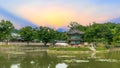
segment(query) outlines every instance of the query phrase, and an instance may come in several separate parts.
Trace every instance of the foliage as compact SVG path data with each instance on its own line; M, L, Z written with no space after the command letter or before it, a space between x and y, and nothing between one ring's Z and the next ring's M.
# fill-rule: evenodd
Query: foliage
M56 31L50 28L46 27L44 27L40 26L40 28L36 31L38 32L38 36L39 40L40 40L44 43L45 47L47 43L50 42L54 41L56 37Z
M81 31L86 31L87 27L83 26L76 22L71 22L69 26L67 26L71 29L69 30L76 29L77 29Z
M20 30L20 35L24 41L26 41L29 45L29 42L33 40L35 38L33 37L34 33L32 27L28 26L25 27L21 29Z
M106 50L108 49L104 47L103 47L97 47L95 48L97 51Z
M114 30L115 31L114 34L113 41L119 43L120 43L120 24L116 26Z
M14 28L13 24L9 21L1 20L0 23L0 41L7 40L9 40L11 38L11 34L12 32L16 33L20 33L21 38L25 41L29 43L30 41L37 40L38 42L42 41L45 45L45 47L47 43L53 43L53 45L55 44L57 40L60 41L67 41L68 38L67 33L68 32L59 32L53 29L48 27L44 27L40 26L40 27L33 28L29 26L24 27L19 30L14 29ZM107 43L111 45L117 43L117 44L120 43L120 24L118 23L116 23L118 24L109 22L103 23L94 23L87 26L83 26L80 24L76 22L71 22L69 26L68 26L70 30L75 29L79 30L83 32L84 32L84 36L82 37L84 41L85 42L94 43L92 42L97 43L105 43L105 44Z
M84 40L90 42L97 42L95 41L101 42L105 42L105 41L109 43L113 41L112 40L113 36L111 31L109 27L107 26L109 25L101 24L94 23L93 25L89 26L89 27L86 31L84 36Z
M56 40L67 40L68 38L67 33L65 32L55 32L57 33Z
M11 33L14 28L13 24L9 21L5 20L1 20L0 25L0 40L7 40L8 41L10 39L11 35Z
M69 26L70 30L75 29L82 31L85 33L83 38L84 42L86 42L93 43L91 42L98 43L96 42L100 43L99 42L111 44L114 43L120 43L120 24L118 23L119 24L109 22L103 23L99 24L101 23L97 23L93 22L95 23L88 25L90 26L83 26L76 22L72 22L72 24L71 22Z

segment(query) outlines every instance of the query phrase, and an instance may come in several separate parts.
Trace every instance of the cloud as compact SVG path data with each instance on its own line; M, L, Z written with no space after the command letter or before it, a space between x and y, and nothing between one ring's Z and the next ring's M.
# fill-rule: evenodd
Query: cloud
M47 7L47 6L44 8L37 8L37 9L32 6L27 7L23 6L25 7L20 7L18 11L19 15L20 15L25 18L33 22L38 25L47 26L59 27L68 25L68 22L70 22L75 19L76 15L77 14L73 11L75 10L69 9L67 9L62 7L56 6L58 7L54 6L51 6Z
M7 2L10 0L1 0L0 5L17 15L32 22L33 23L40 26L47 26L52 27L58 29L56 28L63 27L67 27L71 21L76 21L83 25L88 25L89 23L96 22L103 22L112 18L118 17L120 15L119 0L88 0L11 0L11 2Z
M36 25L29 21L18 16L17 16L14 14L5 9L1 7L0 6L0 11L1 19L10 20L15 26L17 28L28 26L36 27Z

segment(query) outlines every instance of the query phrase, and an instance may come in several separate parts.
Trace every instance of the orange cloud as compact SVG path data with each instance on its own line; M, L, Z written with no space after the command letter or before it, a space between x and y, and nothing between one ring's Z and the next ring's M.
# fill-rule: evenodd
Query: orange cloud
M20 14L25 18L33 22L38 25L47 26L52 26L56 28L64 26L67 26L69 23L70 22L75 19L76 16L74 15L76 15L75 12L69 9L64 8L52 7L41 9L30 8L26 7L21 7L23 8L19 9Z
M83 11L78 10L74 10L73 8L62 7L56 6L57 7L53 6L47 6L43 8L43 7L27 6L21 6L17 11L21 16L31 21L40 26L47 26L56 28L63 27L69 25L69 24L71 21L75 21L80 22L80 24L84 25L88 25L90 23L95 22L93 21L97 22L101 22L106 20L110 18L109 16L104 16L103 18L103 15L98 14L97 9L93 8L94 9L87 9Z
M0 5L7 8L7 9L28 20L29 20L35 24L42 26L48 26L57 28L62 27L69 25L70 22L73 21L79 22L80 24L84 25L88 25L89 23L96 22L103 22L112 18L118 17L120 14L120 9L118 9L118 5L120 4L116 3L118 4L111 4L113 3L108 4L107 0L105 3L103 2L105 4L100 3L100 4L95 1L91 0L69 0L71 1L67 0L54 0L56 1L48 0L35 0L37 1L31 0L25 0L23 1L19 0L21 1L8 2L6 5L6 1L2 1L5 3L3 5L1 1L0 3L1 3ZM113 10L117 9L116 10L116 11Z

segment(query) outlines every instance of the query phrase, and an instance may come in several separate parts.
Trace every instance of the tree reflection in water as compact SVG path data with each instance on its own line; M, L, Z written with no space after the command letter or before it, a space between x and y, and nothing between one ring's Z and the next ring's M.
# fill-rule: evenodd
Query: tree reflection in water
M28 55L20 62L20 68L49 68L47 67L51 68L55 68L56 64L57 64L61 61L59 59L53 56L50 56L46 53L48 52L43 52L41 56L32 57Z
M12 63L8 61L5 57L1 56L0 57L0 68L10 68L10 67Z
M17 55L9 54L11 55L6 54L8 55L2 55L1 53L0 60L0 68L119 68L120 64L120 52L114 52L104 53L94 54L93 56L93 53L91 57L91 55L86 55L82 54L84 55L80 54L79 56L71 57L67 56L69 57L58 57L57 55L49 54L48 56L47 52L39 52L37 53L27 53L23 55ZM64 61L66 60L69 62Z

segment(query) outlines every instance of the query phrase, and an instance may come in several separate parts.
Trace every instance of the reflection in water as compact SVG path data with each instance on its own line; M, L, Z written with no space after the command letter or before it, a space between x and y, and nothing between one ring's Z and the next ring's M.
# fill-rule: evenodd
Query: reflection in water
M56 68L67 68L68 65L64 63L60 63L56 65Z
M19 68L19 65L21 64L13 64L13 66L12 64L10 68Z
M71 55L74 56L75 57L69 57L70 55L67 56L63 55L60 56L64 56L66 57L59 57L60 55L46 54L48 53L46 52L34 52L29 53L24 54L26 55L20 54L22 55L18 54L20 55L16 54L18 55L14 54L0 54L0 68L119 68L120 66L120 52L114 52L102 53L98 53L87 54Z
M59 62L59 59L57 57L51 56L48 55L47 52L43 52L39 54L42 54L38 56L37 55L33 57L29 55L26 56L20 63L20 68L49 68L47 67L51 68L55 68L56 64L60 63Z

